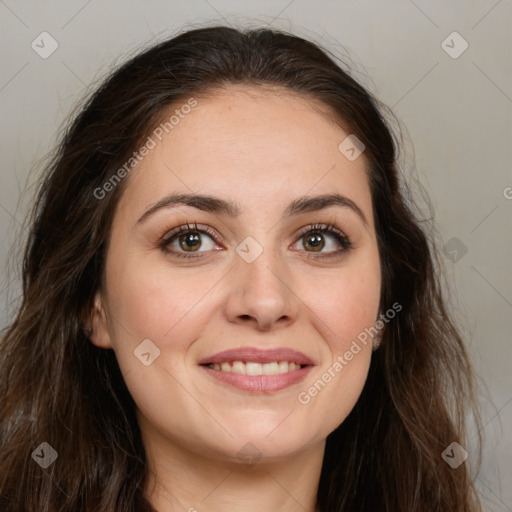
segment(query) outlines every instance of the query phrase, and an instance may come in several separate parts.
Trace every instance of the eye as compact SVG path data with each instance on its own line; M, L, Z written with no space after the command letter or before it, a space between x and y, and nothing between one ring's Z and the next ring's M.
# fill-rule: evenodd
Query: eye
M180 226L165 235L160 241L158 245L164 252L172 254L179 257L192 258L197 257L187 253L204 252L215 248L215 239L216 235L208 228L200 229L195 222L192 228L187 222L185 226ZM203 239L205 235L210 239L210 243L204 244ZM206 251L200 251L199 248L204 248Z
M215 250L217 235L207 226L199 228L195 222L192 227L187 222L185 226L180 226L165 234L157 244L164 253L183 258L197 258L202 256L192 254L211 250ZM317 224L306 228L299 234L299 239L294 245L301 243L309 254L308 258L319 258L334 257L346 252L354 246L349 238L331 224L323 225ZM203 241L205 236L211 241L205 245ZM325 248L329 249L323 252Z
M330 224L324 225L317 224L306 228L300 235L298 243L302 243L303 247L306 248L306 252L315 253L307 256L313 258L318 257L320 258L336 256L349 250L353 247L351 240L337 228ZM326 247L327 251L321 252ZM331 240L329 243L329 237Z

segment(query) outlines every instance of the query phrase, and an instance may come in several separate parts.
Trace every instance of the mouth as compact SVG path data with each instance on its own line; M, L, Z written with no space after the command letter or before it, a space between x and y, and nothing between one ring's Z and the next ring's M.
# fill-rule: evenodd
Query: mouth
M268 393L286 388L302 381L315 365L311 359L299 352L288 349L263 350L255 348L244 348L225 351L203 359L199 362L199 366L205 370L211 377L226 386L252 392Z

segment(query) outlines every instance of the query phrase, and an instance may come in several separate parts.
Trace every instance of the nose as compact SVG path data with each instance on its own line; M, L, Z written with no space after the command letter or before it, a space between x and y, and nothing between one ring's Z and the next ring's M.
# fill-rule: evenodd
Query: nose
M237 256L234 263L235 268L230 273L230 289L225 311L229 321L234 323L251 325L261 331L267 331L291 325L296 319L300 301L293 291L290 275L283 266L279 264L269 251L265 251L250 264Z

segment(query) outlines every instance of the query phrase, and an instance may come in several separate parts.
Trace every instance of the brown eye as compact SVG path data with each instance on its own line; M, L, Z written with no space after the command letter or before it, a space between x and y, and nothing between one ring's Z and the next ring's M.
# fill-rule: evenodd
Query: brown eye
M193 251L198 250L201 246L201 235L196 232L191 232L189 233L180 235L178 238L179 242L179 245L183 250L188 251L189 248Z
M322 258L327 257L334 257L346 252L353 247L351 240L343 233L335 227L330 224L326 225L318 225L310 226L300 236L300 243L307 253L310 253L308 257Z
M172 230L160 239L159 246L164 253L174 256L186 258L194 258L201 257L202 253L220 249L216 242L217 237L209 228L199 229L196 223L191 227L187 222L186 226L180 226ZM354 247L349 238L331 224L309 226L299 237L298 243L302 246L301 250L305 250L309 257L322 258L339 256Z
M325 241L323 239L323 234L317 233L312 234L308 234L303 237L304 247L311 247L312 251L318 252L322 250L325 245Z
M187 223L186 226L180 226L167 234L163 237L158 244L161 250L167 254L171 254L178 257L200 257L201 253L216 249L218 246L215 240L215 235L210 232L209 228L199 229L195 223L193 227ZM197 256L192 253L198 253Z

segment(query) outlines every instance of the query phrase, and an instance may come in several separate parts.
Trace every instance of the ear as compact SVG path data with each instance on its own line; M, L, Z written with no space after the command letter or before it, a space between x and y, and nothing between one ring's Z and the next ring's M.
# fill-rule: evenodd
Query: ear
M90 332L88 339L96 346L100 348L113 348L111 342L108 324L104 306L100 291L98 291L94 298L94 302L90 317L90 325L87 327Z

